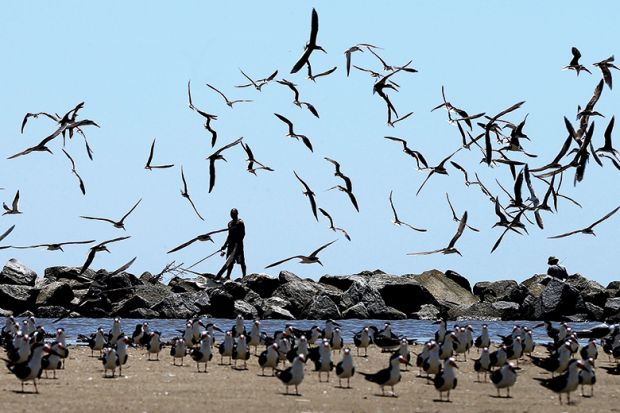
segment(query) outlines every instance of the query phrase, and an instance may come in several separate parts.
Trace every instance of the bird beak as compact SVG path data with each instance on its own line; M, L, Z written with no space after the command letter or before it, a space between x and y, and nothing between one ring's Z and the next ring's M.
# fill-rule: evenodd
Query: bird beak
M545 326L545 324L543 323L539 323L541 324L538 324L532 328L539 328Z

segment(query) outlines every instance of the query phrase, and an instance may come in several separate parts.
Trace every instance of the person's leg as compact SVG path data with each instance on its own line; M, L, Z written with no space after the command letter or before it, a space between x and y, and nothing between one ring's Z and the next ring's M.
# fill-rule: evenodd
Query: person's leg
M227 269L227 275L225 279L228 280L230 280L230 278L234 265L234 259L230 264Z

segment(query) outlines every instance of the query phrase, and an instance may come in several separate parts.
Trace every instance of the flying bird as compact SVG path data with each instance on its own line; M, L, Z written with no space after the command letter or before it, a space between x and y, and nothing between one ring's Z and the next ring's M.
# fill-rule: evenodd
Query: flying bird
M311 143L308 137L304 135L296 134L294 131L293 125L291 121L285 117L277 113L273 113L277 117L283 122L288 125L288 132L287 136L294 138L298 140L301 139L305 145L312 152L313 152L313 148Z
M562 70L574 70L577 74L578 77L580 72L582 70L591 74L590 70L589 70L584 66L579 63L579 59L581 58L581 54L579 50L575 47L572 47L571 50L572 56L573 56L568 66L563 67Z
M211 143L212 147L215 145L217 138L217 133L211 126L211 121L217 120L217 115L210 114L204 111L199 109L193 105L190 86L191 82L192 81L188 81L188 88L189 108L194 111L201 115L205 120L205 124L204 126L212 135Z
M168 253L172 253L182 249L192 244L197 241L202 241L200 242L209 241L213 242L211 235L227 231L228 229L226 228L209 232L208 233L199 235L170 250Z
M116 275L127 270L133 264L137 258L138 257L135 257L128 262L117 269L109 273L108 276L111 276Z
M209 175L210 179L209 184L209 192L210 194L215 184L215 180L216 176L215 171L215 162L218 160L222 160L226 161L226 159L221 155L223 151L232 147L242 142L242 137L224 146L205 159L209 159Z
M352 53L357 52L362 52L363 54L364 50L363 51L362 47L375 48L379 48L376 46L374 46L370 44L361 43L356 45L349 48L344 52L346 59L346 69L347 77L349 77L351 64L351 57Z
M450 241L447 247L441 249L425 252L408 253L407 255L428 255L437 253L448 254L456 253L461 256L463 255L455 247L456 242L461 236L467 223L467 211L465 211L459 223L456 233Z
M398 119L388 122L388 124L389 126L394 127L396 123L406 119L412 115L413 115L413 112L408 112L408 113L399 117L396 118Z
M404 225L416 231L421 232L425 232L428 230L414 227L408 223L404 222L399 219L392 199L393 191L390 191L389 200L393 215L393 223L396 225Z
M247 100L241 99L230 101L223 93L213 86L207 83L207 86L222 96L228 106L232 109L234 104L239 103L254 102L251 100Z
M19 190L18 190L12 202L12 207L8 207L3 201L3 207L6 212L3 213L3 215L12 214L19 214L23 213L18 209L20 194Z
M606 220L616 213L620 209L620 205L600 219L595 222L589 226L585 228L573 231L559 235L555 236L547 237L550 239L554 239L566 237L575 234L579 233L595 235L594 231L594 227L602 222Z
M62 148L63 152L64 153L71 163L72 167L72 172L77 178L79 182L79 187L84 196L86 194L85 187L85 185L81 177L78 173L76 169L75 163L73 159L69 154L68 152L63 149Z
M448 193L446 193L446 198L450 208L452 215L453 219L455 222L459 222L460 221L454 209L449 197ZM466 225L469 229L475 232L479 232L479 229L474 228L469 225Z
M413 150L408 147L407 141L401 138L389 136L385 136L385 140L386 139L394 141L399 142L403 145L403 152L412 157L416 162L418 170L428 168L428 164L423 156L420 152ZM422 168L420 167L420 163L424 167Z
M28 246L14 246L0 247L0 249L8 248L19 249L29 249L43 247L50 251L58 251L56 250L64 251L62 247L66 245L75 245L90 244L96 241L94 240L87 240L85 241L73 241L56 243L44 244L39 244Z
M469 186L472 184L476 184L476 182L469 181L468 177L468 173L466 169L459 164L453 161L450 161L451 164L457 169L463 173L465 181L465 185L468 186Z
M135 209L140 203L142 199L139 199L135 205L118 221L115 221L111 219L105 218L94 217L86 216L79 216L82 218L92 220L96 220L108 222L112 224L115 228L117 228L125 230L124 221Z
M320 77L327 76L331 74L337 70L337 65L332 68L322 72L315 75L313 75L311 65L309 61L306 63L307 69L308 79L313 80L311 81L316 82L316 79Z
M617 70L620 70L617 66L614 65L614 57L613 55L608 58L601 61L593 64L594 66L599 68L601 71L605 82L608 86L611 91L612 88L612 77L611 73L610 68L613 68Z
M90 251L85 262L82 267L80 271L80 275L84 273L89 267L92 263L94 259L97 252L103 252L101 251L111 252L107 249L106 245L110 243L116 242L130 238L130 236L123 236L125 237L120 237L105 241L94 246L90 248Z
M615 158L618 159L619 152L613 147L612 140L612 134L614 126L615 120L615 116L613 116L610 121L604 133L604 145L596 150L595 152L602 152L610 154Z
M15 226L16 225L12 225L9 229L2 234L0 234L0 243L3 240L14 230Z
M302 185L304 189L302 193L308 197L310 202L312 211L315 218L318 222L317 209L317 207L315 198L315 194L310 188L298 175L294 170L294 175L299 181Z
M350 192L352 189L352 183L350 178L342 173L340 163L330 158L326 157L324 157L324 159L333 164L335 169L334 177L335 176L336 176L340 178L344 181L345 185L345 186Z
M350 201L358 213L359 211L359 207L355 196L352 191L348 188L344 187L341 185L332 186L329 190L337 189L347 194L350 200Z
M485 130L484 134L485 142L485 162L490 166L492 159L492 147L490 138L490 134L492 130L497 127L496 121L500 119L503 116L516 110L522 106L525 101L521 101L500 112L494 116L488 118L489 120L486 124L482 124Z
M242 74L242 75L251 83L242 85L234 86L238 88L243 88L247 87L252 86L257 90L260 92L262 87L263 86L271 81L277 76L278 72L278 70L272 73L269 77L257 80L256 81L251 78L245 73L244 74L243 70L239 69Z
M297 85L285 79L277 80L276 82L286 86L293 91L294 95L293 103L301 109L304 105L315 117L320 118L319 113L313 105L308 102L301 101L299 100L300 96L299 90L297 89Z
M438 165L433 167L429 167L430 171L431 170L426 178L423 182L420 187L416 193L416 195L418 195L427 182L434 173L442 174L444 175L448 175L447 168L446 170L445 164L449 159L463 148L461 147L460 146L457 150L442 160Z
M352 241L347 231L341 228L337 227L335 227L334 222L330 214L322 208L318 208L321 213L327 218L330 224L329 230L330 229L335 232L340 231L348 241Z
M309 256L299 255L293 256L276 262L265 267L265 269L271 268L281 264L292 259L298 258L302 264L310 264L317 263L323 265L319 259L318 254L324 249L338 240L334 240L322 246L316 250L312 252Z
M174 166L174 164L155 165L151 165L152 160L154 155L154 151L156 139L154 139L150 148L150 152L145 166L145 169L149 170L156 169L163 169L170 168Z
M326 53L326 52L321 46L317 45L316 41L319 27L318 15L314 7L312 11L310 37L305 47L304 52L297 62L296 62L291 71L291 74L298 72L305 64L309 62L310 54L315 50L320 50Z
M185 176L184 175L183 167L181 165L181 175L183 187L180 192L182 197L187 199L190 204L197 215L200 219L204 221L204 219L197 210L197 209L190 196L188 192L188 188Z
M248 162L247 171L252 174L256 175L256 171L260 170L271 171L275 171L270 167L266 166L260 162L255 159L253 153L251 149L248 145L243 142L241 142L242 147L246 153L248 157L247 162ZM255 164L259 166L255 168Z

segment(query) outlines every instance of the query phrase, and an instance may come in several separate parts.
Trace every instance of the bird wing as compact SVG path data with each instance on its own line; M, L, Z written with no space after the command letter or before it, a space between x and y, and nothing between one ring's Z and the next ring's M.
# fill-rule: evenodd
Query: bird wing
M84 241L77 241L63 242L56 244L59 245L74 245L85 244L89 244L95 242L95 240L88 240Z
M313 214L314 215L316 220L318 221L317 210L317 206L315 198L313 192L311 192L307 193L308 196L310 201L311 207Z
M319 211L329 220L330 224L330 228L334 228L334 223L332 218L330 214L322 208L319 208Z
M75 163L73 159L65 149L63 148L62 150L63 152L69 160L70 161L72 166L72 170L75 171L76 167L75 168Z
M97 251L96 251L95 247L91 248L86 260L82 267L80 271L80 274L83 274L89 267L93 261Z
M211 157L209 167L209 191L208 191L210 194L214 186L215 182L216 175L215 174L215 159Z
M591 111L595 108L594 107L598 101L602 92L604 84L604 80L601 80L596 87L594 91L593 95L588 103L585 108L584 111Z
M185 196L191 205L193 209L199 218L204 221L204 219L200 214L197 209L189 195Z
M109 274L110 276L118 274L126 270L134 263L137 258L138 257L134 257L134 258L125 264Z
M316 46L316 40L319 28L319 25L318 14L314 8L313 8L312 12L311 23L311 29L309 41L309 45L314 46Z
M175 252L184 248L190 245L199 239L196 237L184 243L183 243L167 252L169 253L167 254Z
M301 138L305 146L312 152L313 152L313 148L311 142L307 136L303 135L294 135Z
M316 109L313 105L307 102L301 102L302 104L306 106L311 113L316 117L318 118L320 117L317 110Z
M450 162L455 168L459 170L464 174L465 180L467 182L469 182L468 178L468 174L465 168L464 168L459 164L453 161L450 161Z
M457 241L461 236L463 232L467 222L468 213L465 211L462 218L461 219L456 233L452 239L451 240L447 248L449 249L454 247L454 246Z
M300 256L296 255L298 256L293 256L276 262L269 265L264 268L266 269L271 268L281 264L292 259L296 258L300 258Z
M429 255L437 253L441 253L445 251L445 249L441 248L443 249L439 249L431 251L421 252L408 253L405 255Z
M0 241L2 241L4 239L14 230L15 226L16 225L13 225L6 231L2 234L0 236Z
M154 155L154 151L155 143L156 139L154 139L150 148L150 150L148 158L146 164L146 168L149 168Z
M122 223L135 209L141 202L142 199L139 199L135 205L124 215L120 221Z
M416 197L417 196L425 185L426 183L432 175L433 175L435 171L433 170L431 170L419 188L416 193Z
M573 47L572 46L571 51L573 57L570 63L570 66L574 66L579 65L579 59L581 58L581 54L579 50L575 47Z
M514 188L514 203L517 205L522 205L523 201L522 196L522 186L524 175L523 170L521 170L518 175L516 181L515 179Z
M98 246L102 246L107 244L110 243L116 242L130 238L132 237L130 236L122 236L124 237L119 237L109 240L103 242L97 245Z
M19 189L16 193L16 194L12 203L12 208L15 212L16 211L18 210L18 206L20 195Z
M593 223L590 227L591 228L592 228L600 223L604 221L610 217L617 212L620 208L620 205L600 219Z
M207 83L207 86L213 90L215 91L222 96L227 103L229 102L228 98L220 91L218 89Z
M290 135L294 134L293 125L291 121L285 117L277 113L274 113L274 115L280 119L280 120L288 125L289 133Z
M344 191L347 193L351 202L357 211L359 212L359 207L356 198L353 193L349 190Z
M314 251L310 254L310 257L315 257L324 249L330 245L337 241L338 240L335 240L330 242L326 244L325 244Z
M390 191L389 200L391 208L393 213L395 223L396 222L400 222L398 218L397 213L396 211L393 203L392 196L393 191Z
M334 66L334 67L318 74L313 76L315 78L316 78L329 75L337 70L337 66Z
M292 68L290 73L292 74L298 72L308 61L309 57L313 50L311 48L307 47L302 55Z
M612 149L613 148L612 143L612 133L614 126L615 120L615 116L612 116L612 117L604 133L604 148L608 149Z
M451 210L452 215L454 220L458 220L458 218L453 207L449 198L449 196L447 192L446 195L447 201Z
M113 224L117 224L116 223L114 220L106 218L93 217L87 216L79 216L84 219L95 220L103 221L108 222Z

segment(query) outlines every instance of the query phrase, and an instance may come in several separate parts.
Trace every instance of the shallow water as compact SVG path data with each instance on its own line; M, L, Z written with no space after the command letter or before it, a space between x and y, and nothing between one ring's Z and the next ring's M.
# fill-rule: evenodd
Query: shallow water
M52 324L53 319L38 319L37 323L43 326L47 332L52 332L59 327L64 328L67 336L67 342L71 344L75 343L78 334L92 335L100 326L107 332L112 327L113 318L68 318ZM393 320L392 325L392 331L398 335L404 335L422 342L434 337L437 327L432 321L424 320ZM482 324L488 324L492 340L498 340L497 335L509 335L515 323L532 328L539 323L532 321L462 321L447 323L450 329L456 324L462 325L471 324L474 330L474 337L479 334ZM178 319L153 319L148 320L151 331L159 331L164 341L180 335L185 327L186 320ZM301 329L310 329L313 325L324 326L324 320L261 320L261 329L269 334L282 329L288 324ZM364 326L373 325L382 328L384 320L364 320L351 319L347 320L336 320L341 327L345 341L352 342L353 333L361 330ZM137 324L141 324L145 320L133 319L122 319L122 324L125 334L131 336ZM229 329L235 324L235 320L214 318L208 320L224 330ZM545 342L549 341L544 328L534 329L534 341L539 342ZM590 328L600 323L594 322L571 323L571 327L577 331ZM247 329L251 329L251 321L246 319L245 324ZM207 323L207 318L202 320Z

